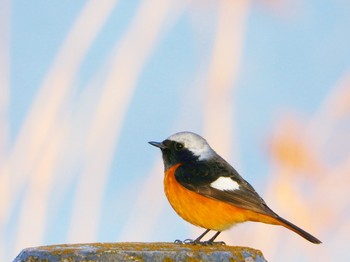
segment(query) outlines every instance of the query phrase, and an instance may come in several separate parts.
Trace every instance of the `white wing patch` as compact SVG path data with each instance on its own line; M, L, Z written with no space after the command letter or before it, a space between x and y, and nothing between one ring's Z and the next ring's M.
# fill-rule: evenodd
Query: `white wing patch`
M219 190L224 191L231 191L238 190L239 188L239 184L235 181L233 180L229 177L219 177L219 178L210 184L210 186Z

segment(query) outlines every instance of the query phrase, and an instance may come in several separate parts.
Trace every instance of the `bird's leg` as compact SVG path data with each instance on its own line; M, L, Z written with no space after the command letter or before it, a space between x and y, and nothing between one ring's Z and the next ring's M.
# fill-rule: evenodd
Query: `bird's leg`
M221 232L222 231L217 231L214 236L207 241L204 241L203 244L206 245L211 245L215 244L226 245L225 242L222 241L218 242L214 242L214 241Z
M213 242L221 232L222 231L217 231L217 233L215 233L215 235L207 241L210 243L214 243Z
M185 239L184 241L178 240L173 241L177 244L196 244L201 243L200 241L210 230L211 229L207 229L207 230L194 240L190 239Z
M209 229L208 229L193 241L195 243L199 243L202 238L211 230Z

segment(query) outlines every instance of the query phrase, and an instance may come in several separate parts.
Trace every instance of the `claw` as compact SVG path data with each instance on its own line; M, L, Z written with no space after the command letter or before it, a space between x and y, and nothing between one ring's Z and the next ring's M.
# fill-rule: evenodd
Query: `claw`
M183 242L186 244L193 244L196 242L194 240L190 239L185 239Z
M176 244L184 244L184 241L182 241L178 239L177 239L173 242Z
M200 242L200 244L205 245L222 245L222 246L226 245L226 243L222 241L215 242L211 241L202 241L204 242Z

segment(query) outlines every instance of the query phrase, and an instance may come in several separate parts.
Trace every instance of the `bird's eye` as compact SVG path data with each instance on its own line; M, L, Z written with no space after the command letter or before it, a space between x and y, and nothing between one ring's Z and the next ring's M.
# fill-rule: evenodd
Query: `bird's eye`
M184 147L185 146L181 143L175 143L175 145L174 145L176 150L179 151L183 149Z

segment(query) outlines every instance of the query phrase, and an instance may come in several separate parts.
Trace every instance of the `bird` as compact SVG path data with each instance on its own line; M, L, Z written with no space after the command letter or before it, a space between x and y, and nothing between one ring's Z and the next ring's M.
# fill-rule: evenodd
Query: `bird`
M247 181L243 179L240 175L231 165L212 149L206 140L198 134L188 131L184 131L173 134L161 142L147 142L161 150L164 166L164 190L167 198L175 212L186 221L194 225L205 229L205 232L194 240L187 240L186 243L203 244L208 244L219 243L214 241L222 231L226 230L238 223L249 221L282 226L293 231L312 243L319 244L322 242L309 233L280 216L270 209L263 199ZM204 236L211 231L217 231L208 241L201 241ZM184 241L177 241L185 243Z

